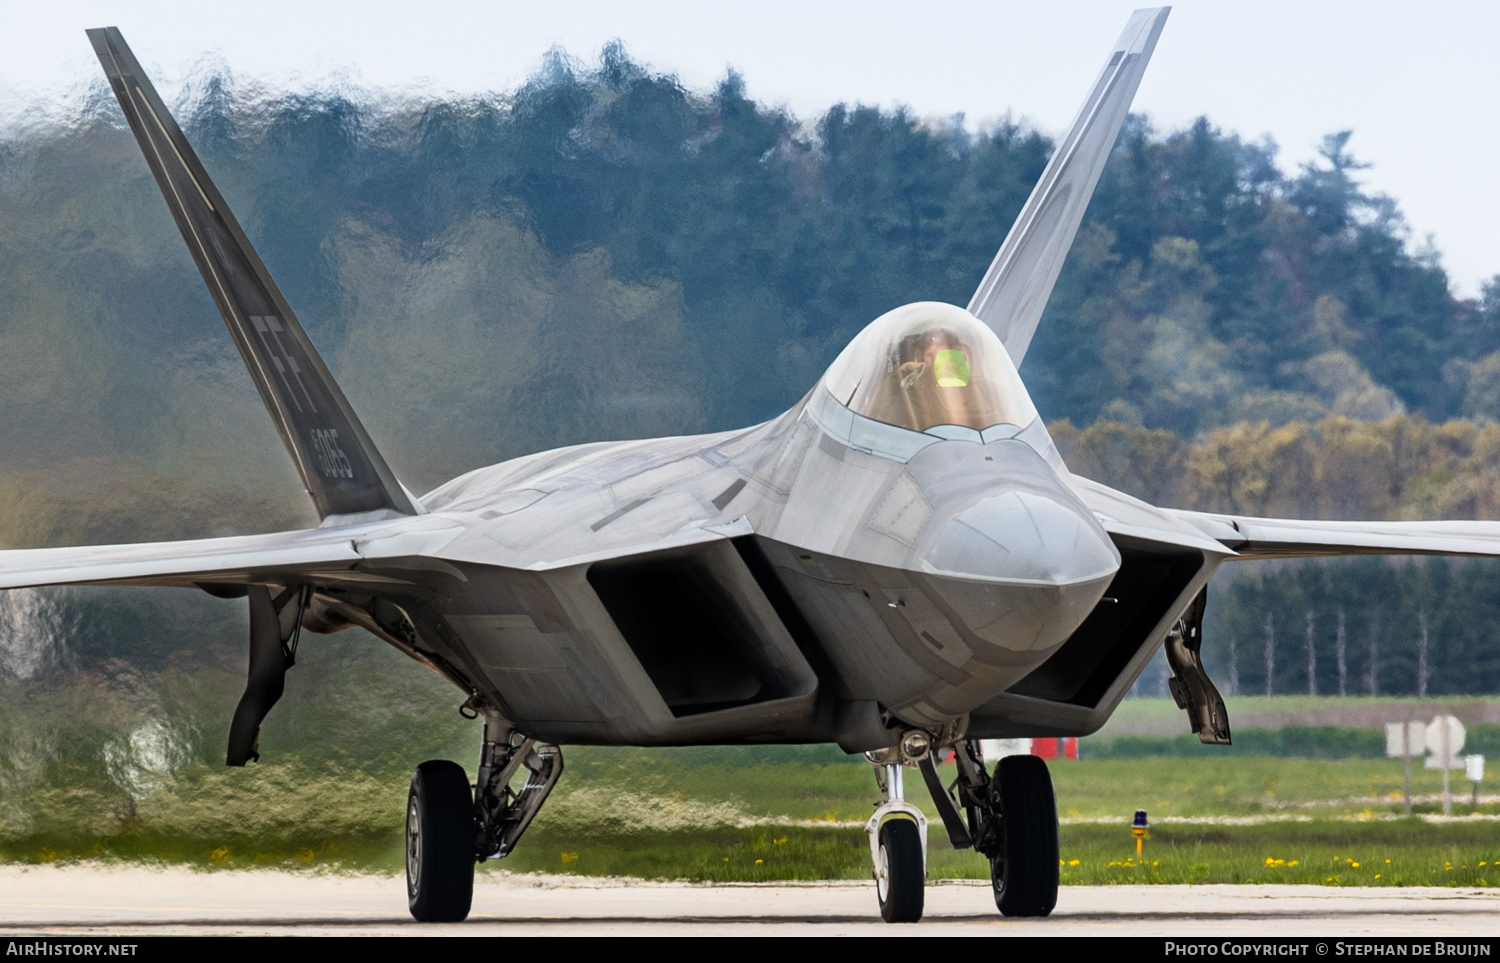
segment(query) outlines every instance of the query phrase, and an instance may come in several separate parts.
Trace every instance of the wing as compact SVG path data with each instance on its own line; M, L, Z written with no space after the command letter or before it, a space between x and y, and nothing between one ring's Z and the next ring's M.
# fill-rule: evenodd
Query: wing
M1500 556L1500 522L1486 521L1322 521L1264 518L1171 510L1164 510L1168 514L1191 525L1233 551L1233 557L1250 559L1403 554L1483 556Z
M1021 364L1149 60L1170 8L1139 10L1132 15L1067 136L1062 140L967 307L996 332L1017 366Z
M1142 540L1204 551L1216 555L1233 554L1219 540L1196 526L1167 511L1102 484L1071 473L1067 481L1112 537Z
M0 589L69 584L159 585L202 588L218 595L240 595L239 586L266 583L320 586L409 587L442 562L427 559L417 566L410 560L426 555L450 541L460 530L456 523L429 515L390 522L289 532L183 541L0 551Z
M360 560L348 535L315 530L187 541L0 551L0 590L56 584L121 584L195 586L251 582L257 573L274 572L283 579L291 573L322 569L337 572Z
M312 499L321 517L378 512L408 515L419 511L384 461L183 134L115 27L89 30L88 35L160 189Z
M1500 556L1500 522L1472 521L1326 521L1264 518L1161 508L1075 474L1069 478L1075 490L1110 534L1204 550L1229 560L1364 555L1419 554L1479 556Z

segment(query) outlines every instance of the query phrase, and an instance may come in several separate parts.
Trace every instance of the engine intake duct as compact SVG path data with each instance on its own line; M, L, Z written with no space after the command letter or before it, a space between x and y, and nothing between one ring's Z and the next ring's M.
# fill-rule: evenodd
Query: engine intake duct
M1009 689L1008 693L1090 707L1096 705L1140 648L1161 638L1152 634L1203 565L1201 553L1116 537L1122 562L1102 601L1070 638L1043 664Z
M816 679L782 627L749 572L734 550L726 545L652 558L594 564L586 577L673 716L681 718L808 695L816 686Z

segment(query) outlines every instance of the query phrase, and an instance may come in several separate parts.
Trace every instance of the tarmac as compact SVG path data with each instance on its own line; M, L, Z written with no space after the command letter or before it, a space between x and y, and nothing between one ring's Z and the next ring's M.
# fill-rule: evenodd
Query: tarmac
M708 885L491 873L478 876L471 916L460 924L418 924L407 915L403 877L255 871L201 872L179 868L72 866L0 867L0 935L48 936L213 934L218 935L502 935L641 936L766 934L816 936L870 935L1125 936L1249 938L1280 937L1447 938L1500 936L1500 890L1418 887L1367 888L1261 885L1063 887L1054 913L1046 919L1006 919L997 914L988 883L929 881L922 923L890 926L880 920L873 883Z

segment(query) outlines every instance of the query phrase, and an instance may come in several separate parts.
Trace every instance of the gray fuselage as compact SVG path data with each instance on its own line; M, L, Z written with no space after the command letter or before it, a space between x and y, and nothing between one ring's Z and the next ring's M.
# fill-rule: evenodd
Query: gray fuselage
M888 723L939 728L969 718L1047 662L1097 608L1120 567L1121 553L1071 486L1041 424L1000 434L953 430L948 438L870 423L841 408L821 385L781 417L752 429L703 436L597 444L528 456L461 476L421 499L430 514L399 524L417 559L389 567L421 564L429 591L399 602L414 631L403 647L433 662L531 735L555 742L649 745L736 741L837 741L851 749L884 744Z

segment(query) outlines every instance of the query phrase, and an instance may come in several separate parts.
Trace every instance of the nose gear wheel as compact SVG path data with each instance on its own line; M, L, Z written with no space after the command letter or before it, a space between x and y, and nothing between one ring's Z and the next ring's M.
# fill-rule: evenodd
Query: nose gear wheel
M924 905L925 869L921 842L917 825L908 819L892 818L882 825L879 834L879 854L876 868L877 890L882 918L889 923L919 922L922 916Z

